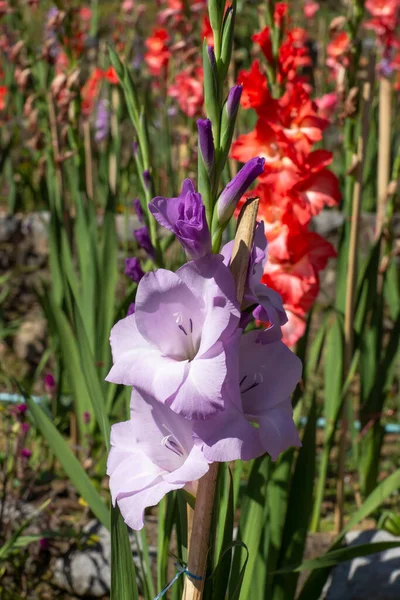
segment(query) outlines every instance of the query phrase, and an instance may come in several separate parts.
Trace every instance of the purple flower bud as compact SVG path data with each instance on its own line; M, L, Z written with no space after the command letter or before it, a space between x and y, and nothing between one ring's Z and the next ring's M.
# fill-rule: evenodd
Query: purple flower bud
M150 257L154 258L155 255L153 247L149 236L148 231L146 225L144 227L134 230L133 234L139 246L143 248Z
M229 119L235 118L239 106L242 93L242 85L235 85L229 91L226 103L226 108L227 114Z
M144 275L144 273L141 267L140 262L135 256L131 258L125 258L125 274L130 277L132 281L137 283L141 280Z
M264 170L265 158L255 157L247 162L232 180L227 185L220 195L217 201L217 208L218 220L221 225L225 224L231 217L239 201L248 188L254 181Z
M133 203L134 209L138 218L141 223L144 223L144 213L139 199L137 198L133 200Z
M197 122L199 141L199 145L201 154L205 165L208 172L210 172L213 166L214 162L214 144L212 130L212 122L208 119L198 119Z
M150 187L151 181L151 176L149 170L145 170L142 175L143 175L143 177L144 183L147 189L147 191Z
M100 99L97 105L96 117L95 122L95 141L99 143L108 137L109 131L109 113L107 105L107 101L104 99Z
M83 420L84 424L89 424L91 419L91 415L90 412L86 411L83 414Z
M201 194L197 193L191 180L187 178L183 184L181 194L176 198L155 197L149 204L149 208L154 217L161 225L174 233L178 239L189 258L194 259L200 258L211 251L211 244L210 233L205 214L205 208L203 204Z
M40 538L39 543L40 550L43 551L47 550L49 546L49 542L48 538Z
M20 404L19 403L16 407L16 410L17 414L24 416L26 413L28 408L26 404L24 403Z
M208 46L207 49L210 62L213 72L216 73L217 69L216 60L215 56L214 49L212 46Z
M134 314L136 310L135 305L135 303L131 303L128 308L127 315L128 316Z
M135 157L137 155L138 151L138 143L135 141L133 141L132 144L132 151Z
M24 458L29 459L31 457L32 453L29 449L25 448L22 448L21 451L21 456Z

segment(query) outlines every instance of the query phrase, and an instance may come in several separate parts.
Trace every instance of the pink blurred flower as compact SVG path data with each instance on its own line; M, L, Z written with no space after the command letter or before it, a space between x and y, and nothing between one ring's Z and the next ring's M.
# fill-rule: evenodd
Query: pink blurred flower
M21 456L27 459L29 459L31 457L32 453L29 449L25 448L22 448L21 452Z
M126 14L130 14L133 12L134 8L134 1L132 0L124 0L124 1L122 4L122 11Z
M56 389L56 382L54 376L50 373L49 373L45 375L44 380L44 385L46 392L50 394L54 392Z
M338 105L338 97L335 92L331 92L326 94L321 97L316 99L315 102L318 108L318 115L323 118L330 119L336 109Z
M171 85L168 90L168 95L176 99L183 113L190 117L193 117L201 114L203 103L203 69L198 66L192 74L190 70L186 69L176 75L174 84Z
M304 3L303 10L304 14L307 19L312 19L313 17L318 11L320 7L319 3L312 0L306 0L305 5Z
M21 428L22 432L26 435L30 429L30 425L31 424L23 422L25 423L21 423Z

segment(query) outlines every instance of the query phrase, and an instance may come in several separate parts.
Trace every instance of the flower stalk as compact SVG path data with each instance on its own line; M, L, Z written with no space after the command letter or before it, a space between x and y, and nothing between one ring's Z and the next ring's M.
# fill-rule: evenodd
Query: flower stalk
M188 524L191 531L188 562L188 571L202 578L201 580L194 580L189 577L186 578L182 600L200 600L203 595L208 549L210 527L214 503L214 499L218 470L218 463L212 463L207 474L200 478L193 517L193 523ZM238 302L242 303L246 280L249 261L256 223L259 200L255 198L251 198L245 203L240 214L232 253L231 270L235 280Z

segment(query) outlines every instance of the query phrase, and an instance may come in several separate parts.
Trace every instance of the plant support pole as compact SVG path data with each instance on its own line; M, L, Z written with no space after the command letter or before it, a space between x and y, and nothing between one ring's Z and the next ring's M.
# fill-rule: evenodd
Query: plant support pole
M356 171L353 195L347 277L344 329L345 344L344 353L344 378L346 378L352 364L354 341L354 309L357 278L357 266L361 209L363 186L363 181L366 151L369 133L369 119L373 88L375 68L375 60L371 57L370 59L367 80L363 83L362 94L361 133L358 142L358 147L356 159ZM338 534L343 529L344 504L344 496L345 462L347 446L348 422L348 395L346 394L342 411L342 424L340 434L337 491L335 511L335 530Z

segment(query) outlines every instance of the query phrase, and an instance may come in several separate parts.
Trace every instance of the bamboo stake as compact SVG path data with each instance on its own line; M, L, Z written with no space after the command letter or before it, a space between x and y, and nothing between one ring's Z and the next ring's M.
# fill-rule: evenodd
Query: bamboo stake
M377 189L378 193L377 202L376 227L375 238L378 239L381 235L386 213L387 198L390 174L390 149L391 133L390 129L391 125L391 108L392 88L391 81L387 78L381 75L379 89L379 134L378 157L378 174Z
M349 252L346 291L346 297L344 327L344 381L350 369L353 355L354 337L354 308L357 278L357 271L359 236L361 207L363 187L363 180L366 151L369 133L369 116L371 104L375 71L375 62L372 57L369 62L368 77L363 85L362 94L361 134L358 140L358 147L356 159L356 176L353 193ZM335 510L335 529L338 534L343 527L344 507L344 496L345 462L347 446L348 424L348 395L346 395L343 405L340 437L337 494Z
M207 560L210 528L214 503L214 499L218 470L218 463L212 463L208 472L199 482L192 524L188 523L192 531L191 535L187 568L189 572L202 577L202 580L194 580L187 576L185 580L185 586L182 600L202 600ZM244 205L239 217L232 255L231 264L231 270L235 280L238 300L240 304L243 298L251 249L253 240L259 202L259 198L250 198Z

